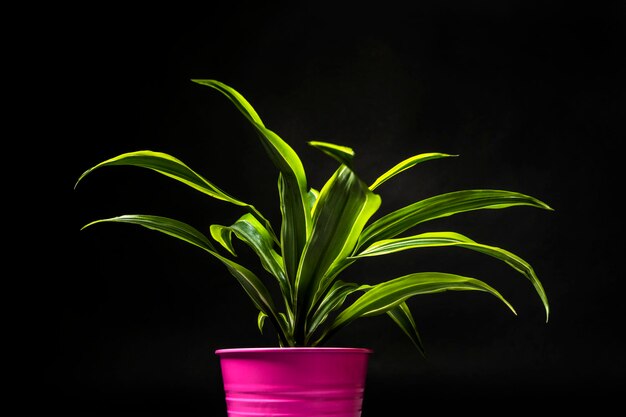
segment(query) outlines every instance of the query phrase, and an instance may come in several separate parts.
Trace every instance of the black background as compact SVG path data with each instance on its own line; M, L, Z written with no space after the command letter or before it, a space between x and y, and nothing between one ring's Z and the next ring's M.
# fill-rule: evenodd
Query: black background
M90 220L128 213L164 214L206 229L212 223L229 224L243 212L153 173L131 168L111 168L94 173L74 190L74 182L85 169L122 152L145 149L169 152L241 200L252 202L278 225L275 171L243 117L216 91L190 82L195 78L215 78L236 88L254 105L267 126L286 140L301 155L311 185L319 189L337 165L305 142L322 140L354 147L357 169L367 183L402 159L423 152L452 152L460 157L428 162L398 176L380 188L382 213L434 194L468 188L501 188L530 194L552 205L554 212L521 207L462 214L427 224L421 230L455 230L481 242L505 248L530 261L544 285L553 309L548 324L537 294L523 277L493 259L455 249L415 251L362 262L351 269L351 280L372 283L417 270L439 270L478 277L493 285L517 308L516 317L494 298L478 293L447 293L410 299L427 354L424 359L386 316L360 320L332 339L334 345L372 347L363 416L386 416L412 407L485 412L590 406L598 410L618 402L624 380L622 291L624 274L618 266L623 247L621 149L624 136L624 7L622 2L442 2L428 1L400 7L374 5L341 9L336 6L216 4L201 8L164 6L132 12L122 8L38 10L36 20L28 17L9 41L12 55L6 66L16 71L8 86L18 88L7 121L19 124L8 140L6 225L9 232L5 286L5 378L11 386L3 406L12 415L226 415L215 348L275 345L271 330L262 336L256 328L256 312L234 280L213 258L183 243L135 226L105 225L79 231ZM24 48L15 46L17 39L30 39Z

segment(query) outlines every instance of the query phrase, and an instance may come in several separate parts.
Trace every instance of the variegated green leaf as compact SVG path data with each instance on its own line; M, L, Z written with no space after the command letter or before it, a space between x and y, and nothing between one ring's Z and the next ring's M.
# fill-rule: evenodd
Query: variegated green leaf
M330 312L340 307L348 296L358 291L368 291L374 287L370 285L363 285L359 286L353 283L344 283L337 280L327 295L328 299L325 298L324 301L314 316L321 321L326 320ZM418 332L412 315L406 302L402 302L396 307L392 308L386 312L390 317L407 336L422 355L425 355L424 347ZM320 345L327 342L332 333L326 333L319 339L315 341L314 345ZM313 322L309 337L311 338L319 323Z
M237 256L234 248L232 242L232 231L230 227L221 225L214 224L210 226L210 233L214 240L215 240L230 253L234 256Z
M409 298L418 295L429 294L452 290L471 290L488 292L502 301L515 314L514 309L508 301L504 299L500 293L486 283L476 279L453 274L437 272L419 272L393 279L373 286L337 316L328 330L328 336L346 325L359 318L373 316L385 313L398 306Z
M326 276L327 272L332 269L335 264L351 254L361 231L365 224L380 205L380 197L373 193L369 189L354 173L350 168L342 165L325 185L322 189L314 212L312 232L303 253L296 280L296 305L298 310L296 317L296 330L304 331L302 324L310 307L314 304L332 282ZM302 338L306 335L302 334L297 337Z
M191 81L201 85L207 86L216 89L229 99L231 102L250 122L264 127L262 120L253 107L240 93L231 87L217 80L205 79L192 79Z
M252 205L244 202L232 196L221 189L214 184L195 172L180 160L166 153L144 150L142 151L130 152L122 154L104 161L85 171L76 182L75 187L89 174L95 170L103 167L112 166L132 166L150 169L187 185L201 192L214 198L247 208L252 213L262 222L274 237L277 240L274 232L268 220Z
M301 163L295 152L274 133L266 129L261 129L261 136L267 139L263 142L268 153L280 172L280 193L282 221L281 232L281 247L287 273L290 278L295 280L298 265L302 252L311 229L311 214L308 207L309 196L307 183Z
M336 280L322 299L318 302L318 306L314 310L314 314L311 315L311 319L307 323L308 332L306 338L306 342L308 343L314 333L322 323L326 320L330 313L341 307L347 297L359 288L358 284Z
M204 250L222 262L228 270L237 280L257 308L265 314L269 316L279 332L281 328L275 306L270 293L258 277L246 268L239 264L219 254L206 236L191 226L177 220L160 216L146 215L124 215L116 217L96 220L84 226L83 229L98 223L111 222L136 224L152 230L160 232L191 244Z
M218 254L215 248L206 236L193 227L177 220L159 216L149 215L124 215L116 217L96 220L83 226L81 230L96 224L108 222L119 223L126 223L139 225L152 230L160 232L184 241L212 253Z
M478 243L463 235L453 232L432 232L403 238L389 239L377 242L373 244L353 258L384 255L410 249L427 247L455 246L480 252L500 260L504 262L525 276L532 284L539 296L544 306L546 315L546 321L548 321L549 313L549 305L547 297L543 287L530 264L518 256L504 249Z
M292 289L284 271L282 259L273 247L273 241L268 231L264 228L262 224L249 214L246 214L239 219L229 228L239 239L247 244L258 256L262 266L267 271L277 279L280 287L281 293L285 298L290 315L291 314L289 302L290 302Z
M515 206L530 206L543 209L552 210L547 204L531 196L525 195L520 193L502 190L476 189L478 190L463 190L439 195L422 200L388 214L378 219L366 228L359 239L358 248L365 248L377 241L395 237L401 233L421 223L435 219L453 215L458 213L484 209L500 209Z
M279 341L280 347L291 346L296 346L296 343L293 337L294 332L294 328L293 315L288 316L281 312L278 315L279 320L283 329L285 329L284 334L285 337L284 340L280 339Z
M353 149L348 147L334 144L326 142L316 141L309 141L308 144L320 150L336 160L341 164L343 164L349 167L352 167L353 158L355 154Z
M387 313L392 319L409 338L414 345L423 356L425 352L423 344L418 332L412 315L406 302L402 302L398 306L387 311Z
M429 160L447 157L453 157L459 155L453 155L441 153L422 153L424 154L419 154L406 159L397 164L379 177L370 185L370 189L373 190L391 178L404 171L418 164Z
M257 132L264 148L269 157L281 174L280 196L282 213L281 244L286 271L290 279L294 279L299 260L311 227L310 214L308 207L308 187L305 172L300 159L294 150L274 132L267 128L265 126L251 104L239 93L231 87L216 80L204 80L194 79L193 82L213 88L225 95L240 111L252 125Z
M281 225L281 242L280 240L281 253L286 273L292 287L295 288L295 283L298 265L300 261L302 252L309 232L308 229L304 235L301 233L303 224L299 222L298 217L293 207L297 205L295 192L289 190L289 183L285 181L284 176L279 173L278 187L281 216L282 220ZM308 207L310 201L308 193L304 208L307 212L307 219L310 219L311 215ZM295 298L295 291L293 295Z
M261 334L263 334L263 329L265 321L265 320L268 316L263 311L259 311L257 319L257 326Z
M212 197L238 205L243 206L247 206L248 204L237 199L228 194L212 183L195 172L180 160L166 153L145 150L140 151L124 153L104 161L85 171L76 182L75 187L89 174L95 170L107 166L134 166L150 169L181 182L195 189Z
M314 208L316 204L317 200L319 196L319 191L313 188L310 188L308 195L307 206L309 209L310 214L311 212L311 216L313 216Z

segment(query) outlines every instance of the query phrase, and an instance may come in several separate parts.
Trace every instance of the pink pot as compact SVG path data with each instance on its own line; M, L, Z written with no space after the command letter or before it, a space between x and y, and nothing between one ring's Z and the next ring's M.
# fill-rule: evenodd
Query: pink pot
M364 348L322 347L289 347L285 348L237 348L216 350L220 360L228 417L360 417L364 392L369 355L372 351Z

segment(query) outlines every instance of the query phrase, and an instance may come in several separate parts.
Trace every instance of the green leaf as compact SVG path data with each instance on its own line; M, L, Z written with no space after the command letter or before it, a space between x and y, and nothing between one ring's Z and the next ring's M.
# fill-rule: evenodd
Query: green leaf
M230 253L234 256L237 256L234 248L232 242L232 232L231 228L226 226L214 224L210 226L210 232L212 237L226 249Z
M252 106L241 94L231 87L216 80L206 80L194 79L193 82L216 89L228 98L246 118L258 133L261 143L270 159L280 172L281 176L280 194L282 215L281 244L283 251L282 255L285 263L285 268L290 279L295 279L297 267L311 227L310 213L308 209L308 187L305 173L302 163L295 151L274 132L267 129Z
M247 244L257 255L264 269L274 276L278 281L282 294L285 298L286 305L290 309L289 303L292 290L284 270L281 256L277 253L273 247L273 241L268 231L251 214L246 214L239 219L229 228L239 239Z
M307 322L307 326L308 330L306 342L308 343L314 333L318 328L328 317L330 313L341 307L347 297L359 289L359 284L351 283L336 280L330 289L320 301L317 307L311 317L311 320Z
M317 309L309 326L309 333L307 338L307 342L312 339L314 333L317 329L329 316L334 311L341 307L348 296L358 291L369 291L374 286L364 285L360 285L353 283L347 283L339 280L334 283L332 287L325 296ZM417 331L414 320L407 304L404 302L386 312L392 319L409 338L422 355L426 354L420 337ZM327 338L321 338L315 342L316 346L327 342Z
M424 357L425 353L423 344L418 332L412 315L406 302L402 302L396 307L391 309L386 312L392 319L409 338L413 344Z
M124 215L116 217L96 220L89 223L82 227L81 230L96 224L107 222L136 224L152 230L160 232L184 241L198 247L211 253L217 253L215 248L206 236L193 227L177 220L159 216L147 215Z
M279 333L282 328L278 319L275 306L269 291L253 272L227 258L219 254L206 236L191 226L177 220L160 216L146 215L125 215L111 218L97 220L85 225L82 229L99 223L110 222L135 224L176 238L201 248L222 262L230 273L234 276L257 308L265 314L269 316Z
M338 262L350 255L365 224L380 205L380 197L370 191L368 187L346 166L342 165L322 188L314 212L312 231L304 251L297 275L295 288L296 294L296 304L299 309L296 316L296 330L298 330L298 323L302 323L308 311L331 283L330 278L327 274Z
M410 249L428 247L454 246L468 249L482 253L503 261L517 271L524 275L532 284L543 303L546 315L546 321L548 321L549 313L549 305L546 294L541 283L530 264L518 256L504 249L478 243L463 235L453 232L431 232L403 238L390 239L377 242L371 245L353 258L384 255Z
M245 207L259 219L274 236L275 235L268 220L252 205L244 202L232 196L198 174L177 158L165 153L146 150L140 151L128 152L109 159L102 162L85 171L76 182L75 187L89 174L95 170L103 167L112 166L132 166L150 169L187 185L205 194L217 199L231 203L235 205Z
M313 188L310 188L308 195L307 206L312 217L314 210L314 208L319 197L319 191Z
M279 347L292 346L297 346L293 337L293 316L287 317L284 313L280 312L278 315L281 325L284 330L284 340L279 338Z
M257 326L261 334L263 334L263 328L265 321L265 320L268 316L263 311L259 311L257 319Z
M95 170L107 166L133 166L147 168L153 170L183 183L209 196L241 206L247 206L248 204L237 199L228 194L212 183L195 172L180 160L166 153L144 150L140 151L124 153L104 161L85 171L76 182L75 187L89 174Z
M280 339L288 339L286 331L277 315L277 311L271 297L270 293L260 280L256 276L255 274L244 267L230 260L219 255L214 254L227 268L231 274L235 277L258 309L268 316L274 325Z
M281 242L280 240L281 253L287 276L293 288L295 288L295 282L297 274L297 270L308 234L309 234L308 227L301 223L297 212L294 208L297 204L295 194L293 190L289 191L289 183L285 181L284 176L279 174L278 186L281 216L282 220L281 225ZM310 197L308 193L304 208L307 212L307 218L306 222L310 224L310 209L309 211ZM307 229L302 235L302 227ZM296 297L294 292L293 297Z
M245 214L236 221L230 228L235 233L237 237L248 245L258 255L262 265L267 271L276 277L282 279L286 279L284 271L282 267L282 260L280 256L273 247L273 241L269 233L260 222L250 214Z
M341 164L343 164L349 167L352 167L352 163L355 153L353 149L348 147L334 144L326 142L316 141L309 141L308 144L320 150L336 160Z
M389 170L376 179L369 188L373 190L391 178L404 171L418 164L429 160L447 157L455 157L459 155L453 155L441 153L422 153L424 154L419 154L406 159L397 164Z
M452 290L460 291L464 290L485 291L500 299L516 315L514 308L493 288L480 280L453 274L437 272L419 272L393 279L373 286L337 316L328 330L326 337L341 328L359 318L373 316L385 313L397 307L411 297L418 295L429 294Z
M311 327L309 338L311 338L313 333L317 328L329 315L333 311L341 307L348 296L358 291L368 291L375 287L368 285L363 285L359 286L353 283L345 283L341 281L336 281L331 289L316 312ZM412 315L406 302L402 302L398 306L391 309L386 312L392 319L408 337L421 354L425 355L424 347L418 332ZM317 345L326 343L332 333L326 333L314 343Z
M453 215L459 213L482 209L500 209L515 206L530 206L543 209L552 210L547 204L533 197L515 192L500 190L478 189L476 190L463 190L439 195L422 200L388 214L378 219L366 228L359 239L358 248L367 247L377 241L394 237L407 230L421 223L435 219Z
M250 103L237 91L231 87L217 80L205 79L192 79L191 81L195 83L213 88L217 90L227 97L236 108L252 123L263 127L264 125L260 117Z

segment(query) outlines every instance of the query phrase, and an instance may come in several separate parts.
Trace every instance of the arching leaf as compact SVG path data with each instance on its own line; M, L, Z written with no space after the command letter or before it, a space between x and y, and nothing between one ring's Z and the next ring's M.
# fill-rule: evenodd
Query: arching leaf
M388 214L378 219L366 228L359 239L358 248L365 248L377 241L395 237L407 230L421 223L431 220L469 211L485 209L500 209L515 206L530 206L543 209L552 210L547 204L531 196L525 195L520 193L502 190L478 189L457 191L439 195L422 200Z

